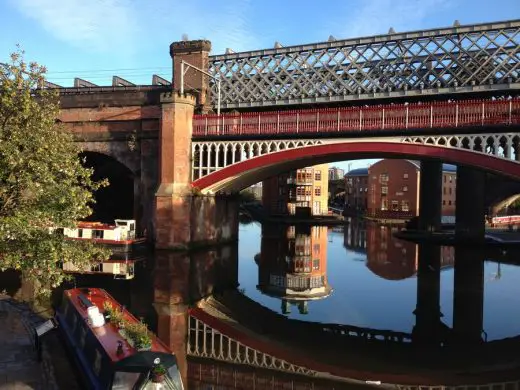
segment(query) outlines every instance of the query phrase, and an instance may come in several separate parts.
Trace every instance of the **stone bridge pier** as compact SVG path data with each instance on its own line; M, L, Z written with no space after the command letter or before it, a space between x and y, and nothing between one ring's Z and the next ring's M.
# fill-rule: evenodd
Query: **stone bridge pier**
M173 92L161 94L161 108L162 112L159 133L159 185L155 197L155 246L159 249L188 249L206 245L219 244L233 241L238 238L238 197L233 195L223 196L202 195L191 188L192 178L191 157L192 120L196 99L190 95L183 95Z
M484 239L485 229L486 201L486 176L485 172L472 168L458 165L457 169L456 204L456 234L457 238L477 240ZM442 199L442 163L438 161L427 161L421 161L421 175L419 197L419 203L420 207L418 223L419 230L430 232L441 231Z

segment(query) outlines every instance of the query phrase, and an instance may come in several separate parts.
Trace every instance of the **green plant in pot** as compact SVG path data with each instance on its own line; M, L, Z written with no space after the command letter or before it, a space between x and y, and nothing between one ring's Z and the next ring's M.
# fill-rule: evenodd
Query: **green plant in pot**
M139 350L147 350L151 348L151 340L146 324L142 323L127 323L125 329L126 334L127 333L128 337L132 340L134 347Z
M136 336L134 336L134 344L136 349L139 350L149 350L151 347L151 339L149 335L147 334L140 334Z
M167 371L165 367L161 364L158 364L154 365L151 371L151 378L153 383L162 383L166 374Z
M105 302L103 306L105 315L109 322L115 325L119 328L124 328L124 314L121 309L115 308L113 307L111 303L107 302Z

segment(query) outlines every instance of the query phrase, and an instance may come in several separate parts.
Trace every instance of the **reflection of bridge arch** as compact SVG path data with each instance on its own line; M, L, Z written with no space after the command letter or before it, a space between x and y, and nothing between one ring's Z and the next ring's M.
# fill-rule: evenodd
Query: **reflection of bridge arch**
M436 137L414 137L405 142L398 138L384 138L365 140L348 139L336 140L327 140L328 143L316 144L300 147L278 151L267 150L264 154L231 164L221 168L213 168L212 172L194 181L192 185L205 192L230 191L237 191L282 172L312 165L350 159L372 158L376 157L418 159L438 159L455 164L465 165L508 176L520 180L520 164L515 161L472 150L465 149L463 144L468 136L461 136L455 141L461 144L460 148L448 146L434 146L429 143L430 138L433 144Z
M235 317L232 313L239 313L233 308L222 311L222 306L216 305L209 300L189 310L187 353L189 357L207 359L317 378L336 380L352 380L357 381L380 380L382 385L398 385L400 389L412 385L432 386L439 385L445 386L493 382L499 377L505 387L506 381L519 379L517 369L497 369L498 372L484 370L478 373L472 371L468 373L465 361L452 350L440 352L442 364L433 370L429 365L431 361L424 356L417 356L417 349L404 341L408 335L390 331L386 341L374 339L369 335L360 333L356 336L349 335L349 327L335 328L327 324L304 324L311 326L303 331L304 339L300 338L302 330L292 324L289 333L274 335L273 330L280 330L280 323L270 318L259 325L260 316L254 306L246 315L250 321L243 321L244 316ZM489 342L480 352L484 360L497 351L515 352L518 338ZM374 359L384 355L384 366L373 365ZM315 330L319 328L329 339L317 338ZM496 355L499 361L511 361L506 355ZM424 357L427 368L422 368L416 363ZM342 358L338 360L337 351L343 351ZM265 328L265 323L271 323L271 327ZM301 345L296 346L295 339L299 340ZM294 323L302 321L284 319ZM326 346L333 346L335 353ZM345 338L350 338L349 342L344 344Z

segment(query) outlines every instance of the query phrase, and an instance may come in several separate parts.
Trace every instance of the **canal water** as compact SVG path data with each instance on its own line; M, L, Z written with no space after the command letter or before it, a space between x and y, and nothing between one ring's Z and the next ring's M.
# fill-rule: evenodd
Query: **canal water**
M415 322L417 290L418 245L391 237L398 227L369 224L353 220L350 225L338 227L313 226L304 231L296 233L294 241L301 241L314 264L319 263L311 272L324 277L330 289L330 293L317 294L313 297L291 299L291 293L284 293L281 288L275 293L261 286L260 275L265 267L271 275L271 286L277 284L276 275L283 274L279 270L280 257L288 260L297 256L286 236L294 227L281 228L273 226L263 228L258 222L240 226L239 249L239 289L247 296L274 311L295 319L325 323L331 323L411 333ZM485 257L484 268L484 310L483 330L489 341L520 335L520 266L500 263L504 259L498 251ZM453 247L441 247L440 307L443 322L451 328L453 324L454 275L455 251ZM278 234L277 238L271 237L274 229Z
M120 280L108 275L78 275L70 282L55 291L53 302L58 303L63 289L75 286L103 287L138 317L143 319L167 343L185 349L184 341L172 339L172 320L158 315L159 309L183 302L191 304L216 292L231 290L237 291L273 312L292 319L316 323L344 325L361 329L413 333L416 320L418 297L432 289L421 290L419 284L419 267L422 257L437 258L440 269L440 283L435 284L440 297L440 321L449 328L453 327L455 292L455 280L464 285L464 294L470 306L477 305L483 300L482 338L485 342L520 336L520 266L514 264L520 257L503 249L494 250L480 249L460 251L452 247L426 247L393 238L398 226L380 225L351 219L344 226L274 225L262 225L256 222L240 223L239 244L189 254L147 253L136 265L134 279ZM215 368L202 360L187 359L190 389L206 389L223 382L214 376ZM18 298L30 299L31 289L10 273L2 273L0 277L0 289ZM471 281L463 275L456 278L455 261L457 256L466 263L483 262L483 272ZM308 377L283 379L284 374L270 370L264 381L279 381L293 386L310 383ZM329 388L327 384L312 383L313 388ZM226 388L250 388L237 385ZM222 373L228 368L219 366Z

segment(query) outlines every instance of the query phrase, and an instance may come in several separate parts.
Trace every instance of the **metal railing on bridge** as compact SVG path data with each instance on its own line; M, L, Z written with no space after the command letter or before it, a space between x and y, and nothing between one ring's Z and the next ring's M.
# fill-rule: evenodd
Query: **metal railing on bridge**
M384 105L365 107L349 107L251 113L216 115L195 115L193 121L193 137L211 136L274 135L285 135L331 133L345 133L371 130L384 132L390 130L433 129L469 127L479 127L491 125L511 125L520 124L520 98L501 100L474 100L462 101Z

